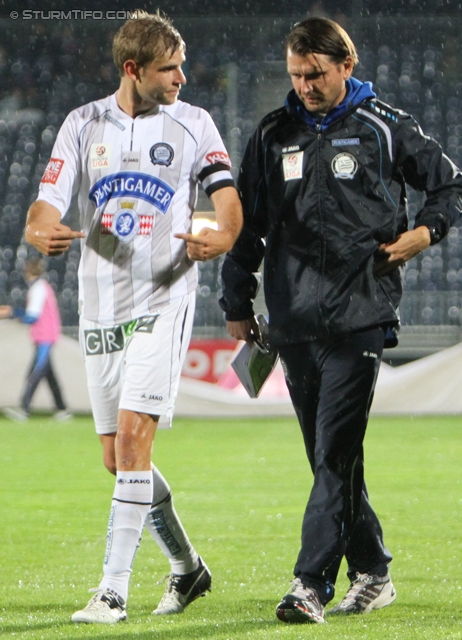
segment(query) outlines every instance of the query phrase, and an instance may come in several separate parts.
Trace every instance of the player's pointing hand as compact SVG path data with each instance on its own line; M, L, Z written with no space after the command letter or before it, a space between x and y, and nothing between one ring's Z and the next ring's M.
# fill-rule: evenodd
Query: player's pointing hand
M47 256L58 256L67 251L72 241L75 239L86 237L84 233L80 231L74 231L67 226L59 223L54 224L34 222L27 225L26 230L26 239L29 243L34 245L41 253Z
M200 261L211 260L229 251L232 247L235 239L232 233L226 230L215 230L211 228L205 227L196 235L179 233L174 236L187 242L187 253L189 258L193 260Z
M28 212L25 230L25 240L46 256L52 257L61 255L67 250L74 239L84 238L85 234L80 231L74 231L69 227L60 222L61 218L60 212L56 207L45 201L41 200L37 200L31 206Z

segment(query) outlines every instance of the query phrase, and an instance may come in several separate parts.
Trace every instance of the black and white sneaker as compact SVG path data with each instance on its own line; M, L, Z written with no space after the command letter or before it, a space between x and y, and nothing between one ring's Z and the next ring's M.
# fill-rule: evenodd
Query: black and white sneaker
M125 602L120 596L110 589L91 589L96 592L85 608L76 612L72 616L72 621L76 623L90 623L113 624L126 619L127 615L125 606Z
M194 571L184 575L180 575L172 573L168 576L168 583L164 594L158 606L152 613L156 615L165 615L182 613L188 605L198 598L206 595L206 591L211 592L211 587L212 577L210 571L200 557L199 560L199 567Z
M378 576L374 575L357 573L356 578L351 584L344 598L334 607L327 613L332 614L359 614L368 613L373 610L382 608L391 604L396 598L396 593L389 574L385 576Z
M309 587L305 587L298 577L292 582L292 586L288 593L282 599L276 609L276 615L281 621L291 623L324 623L324 608L315 589Z

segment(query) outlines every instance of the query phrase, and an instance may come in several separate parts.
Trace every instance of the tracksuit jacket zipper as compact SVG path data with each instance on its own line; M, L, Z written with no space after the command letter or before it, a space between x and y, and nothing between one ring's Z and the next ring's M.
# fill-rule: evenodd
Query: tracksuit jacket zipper
M320 320L325 330L328 331L328 323L323 311L323 285L325 273L326 251L326 240L325 236L326 232L326 228L323 208L322 203L321 185L322 181L321 154L323 143L322 128L322 124L319 122L316 126L317 137L316 144L316 169L318 184L318 208L321 227L321 267L318 282L317 302Z

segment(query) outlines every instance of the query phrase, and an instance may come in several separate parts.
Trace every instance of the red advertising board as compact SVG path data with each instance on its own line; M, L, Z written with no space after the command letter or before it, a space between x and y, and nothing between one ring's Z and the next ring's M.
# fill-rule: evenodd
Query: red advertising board
M193 339L190 344L181 375L195 379L215 383L228 366L232 358L232 355L238 343L234 340L230 339Z

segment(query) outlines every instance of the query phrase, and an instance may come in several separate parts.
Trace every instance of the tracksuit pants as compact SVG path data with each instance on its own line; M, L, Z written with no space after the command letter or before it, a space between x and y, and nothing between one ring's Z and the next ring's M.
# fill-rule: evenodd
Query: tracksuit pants
M342 557L347 557L349 579L355 579L356 572L385 575L392 557L384 545L381 525L369 502L363 474L363 444L369 412L382 355L385 333L381 326L327 339L280 347L279 351L292 401L301 427L307 454L314 476L314 481L302 523L302 542L294 573L307 586L315 588L324 605L334 597L334 588Z
M66 410L59 384L55 376L50 359L52 344L48 343L41 343L36 345L36 350L34 358L27 377L21 403L22 408L29 414L31 401L39 383L42 379L46 379L52 393L57 410Z

